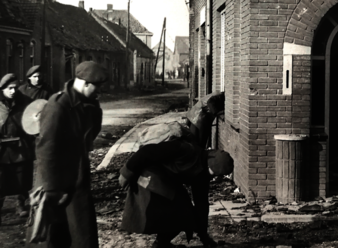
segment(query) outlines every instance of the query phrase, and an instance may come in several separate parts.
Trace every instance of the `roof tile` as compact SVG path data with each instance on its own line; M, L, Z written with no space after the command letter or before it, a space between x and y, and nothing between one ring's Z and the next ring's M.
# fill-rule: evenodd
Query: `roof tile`
M53 3L49 3L46 14L47 20L53 41L57 44L72 48L77 48L83 50L92 50L115 51L123 51L123 48L119 42L91 16L83 9L69 5L65 5L55 2Z
M127 10L116 10L114 9L110 15L112 19L110 21L114 22L112 23L117 23L121 22L121 24L125 27L127 27L128 18L128 14ZM153 34L145 28L131 13L130 15L130 30L134 33L146 33ZM108 13L108 11L106 10L93 10L96 14L105 19L107 19Z

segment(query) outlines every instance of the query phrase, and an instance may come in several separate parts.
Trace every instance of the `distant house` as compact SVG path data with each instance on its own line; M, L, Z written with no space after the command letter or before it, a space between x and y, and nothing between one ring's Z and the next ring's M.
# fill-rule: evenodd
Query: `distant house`
M46 1L46 16L45 57L45 61L40 61L40 48L36 52L36 63L43 63L47 68L46 75L47 80L55 92L64 87L64 83L75 76L75 66L85 60L92 60L104 66L109 71L109 80L106 89L118 86L123 82L124 55L124 51L123 47L117 39L98 23L82 8L62 4L52 1ZM41 48L41 23L37 21L33 33L33 39L37 47Z
M176 67L178 74L178 78L183 78L185 73L184 70L185 70L185 66L189 63L189 37L187 36L176 36L175 40L174 55L174 66Z
M165 49L165 76L166 78L171 77L171 76L174 70L174 55L172 51L167 47ZM163 68L163 44L161 44L161 48L160 49L158 58L155 71L156 77L158 77L162 74ZM156 57L158 51L159 43L157 45L152 48Z
M33 31L35 17L39 9L39 5L28 2L21 3L20 1L14 0L0 0L0 77L3 77L7 73L15 73L19 79L21 83L24 81L24 76L30 67L35 64L36 48L36 43L31 38Z
M97 14L99 16L112 22L120 25L121 26L127 27L128 23L128 11L126 10L117 10L113 9L113 4L107 4L107 9L105 10L98 10L94 9L93 12ZM131 32L141 40L142 40L150 49L152 45L151 42L152 35L154 34L149 31L131 14L130 15L130 28Z
M130 80L139 85L148 85L153 83L154 75L154 69L153 71L154 64L154 60L155 56L152 50L136 36L130 31L129 47L130 55L129 54L131 72ZM119 41L121 45L125 48L126 46L126 34L127 30L124 26L120 25L101 17L94 11L90 11L89 14L103 27Z

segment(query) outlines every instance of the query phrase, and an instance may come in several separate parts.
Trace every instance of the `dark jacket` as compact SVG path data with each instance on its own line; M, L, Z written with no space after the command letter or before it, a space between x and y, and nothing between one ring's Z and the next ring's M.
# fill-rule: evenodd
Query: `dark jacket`
M21 162L33 159L34 147L32 147L33 141L32 137L25 133L22 127L21 119L24 111L31 101L28 97L25 96L20 92L18 90L13 100L9 100L4 96L2 91L0 91L0 139L9 138L19 137L20 141L1 143L0 146L0 164L8 164Z
M43 99L48 100L49 98L52 94L52 90L48 85L44 84L43 84L39 87L34 86L27 82L27 83L20 86L19 89L22 93L30 98L31 98L32 101L39 99Z
M73 80L67 83L64 91L51 96L41 114L40 125L40 134L36 141L37 171L34 188L41 186L47 191L66 192L69 198L66 206L54 207L54 217L57 218L57 222L50 226L49 241L45 242L41 245L33 244L27 244L27 247L94 248L98 247L98 242L96 218L94 206L90 191L90 166L88 153L92 148L94 139L98 134L101 128L102 116L102 111L99 105L98 101L86 99L73 89ZM31 230L27 230L27 240L30 240L30 234Z
M150 234L155 233L185 231L188 233L195 231L199 233L207 233L207 228L209 207L208 196L210 176L208 170L206 157L206 152L197 145L179 139L172 141L165 142L158 144L146 145L133 155L120 172L130 183L130 187L127 197L124 210L121 228L129 232L144 233ZM191 200L182 184L191 186L194 204L194 207L191 203Z

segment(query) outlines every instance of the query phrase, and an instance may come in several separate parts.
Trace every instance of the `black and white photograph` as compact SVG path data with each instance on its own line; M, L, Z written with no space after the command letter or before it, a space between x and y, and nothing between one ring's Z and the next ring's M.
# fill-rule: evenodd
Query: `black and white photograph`
M338 248L338 125L334 114L338 104L333 93L338 92L338 0L0 0L0 248Z

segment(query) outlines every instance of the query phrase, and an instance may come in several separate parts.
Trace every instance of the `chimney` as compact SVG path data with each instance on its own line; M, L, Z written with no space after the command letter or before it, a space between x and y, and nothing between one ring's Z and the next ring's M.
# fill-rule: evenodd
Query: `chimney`
M107 20L112 21L113 17L112 15L113 11L113 4L107 4Z
M79 1L79 5L78 6L79 8L83 8L84 10L84 1Z

